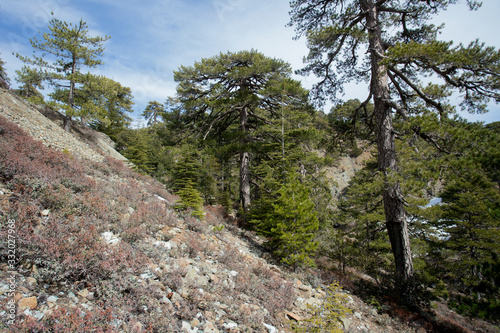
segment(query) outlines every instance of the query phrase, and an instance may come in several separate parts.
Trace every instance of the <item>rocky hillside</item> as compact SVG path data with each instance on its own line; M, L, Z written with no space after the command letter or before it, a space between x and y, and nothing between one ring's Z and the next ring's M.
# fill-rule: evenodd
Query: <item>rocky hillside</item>
M289 332L292 323L299 323L310 317L309 306L322 305L326 296L325 289L336 277L330 272L318 270L293 272L275 262L262 246L263 240L251 232L239 228L221 207L205 207L206 219L201 221L174 209L176 198L159 183L148 177L135 173L118 160L124 160L100 134L75 126L70 134L59 127L57 114L45 112L49 117L44 116L39 110L5 91L0 91L0 237L5 241L1 243L0 286L0 331L13 332ZM357 296L347 291L338 291L345 299L344 305L352 310L340 322L345 332L425 332L430 325L407 312L367 305Z
M127 160L114 149L114 143L105 134L93 131L75 122L71 129L71 134L62 129L62 115L46 107L32 105L23 99L10 93L6 90L0 88L0 115L15 123L25 130L30 136L39 141L47 147L62 151L66 151L92 161L102 161L105 156L111 157L118 160Z

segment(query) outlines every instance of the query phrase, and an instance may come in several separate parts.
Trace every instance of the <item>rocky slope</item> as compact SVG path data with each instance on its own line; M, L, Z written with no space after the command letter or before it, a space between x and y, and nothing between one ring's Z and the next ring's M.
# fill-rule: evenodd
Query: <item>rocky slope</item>
M100 136L85 129L73 129L72 134L62 131L60 126L26 103L4 91L0 91L0 236L7 241L1 244L0 287L0 331L15 332L290 332L290 324L310 317L308 306L320 305L324 301L326 286L335 279L331 273L317 270L309 270L297 273L279 265L262 246L263 239L248 231L240 228L226 215L221 207L205 207L206 219L202 222L174 209L176 198L151 178L136 174L115 159L124 159L107 144L93 138ZM426 332L426 322L406 316L407 322L364 303L359 297L344 291L346 301L345 305L353 311L342 319L341 328L347 332Z
M74 122L70 134L61 128L62 120L62 116L55 111L45 107L32 105L28 102L4 89L0 89L0 114L18 125L30 134L32 137L41 142L46 146L60 151L64 150L87 159L95 161L101 161L107 156L120 160L127 160L114 149L114 143L105 134L93 131Z

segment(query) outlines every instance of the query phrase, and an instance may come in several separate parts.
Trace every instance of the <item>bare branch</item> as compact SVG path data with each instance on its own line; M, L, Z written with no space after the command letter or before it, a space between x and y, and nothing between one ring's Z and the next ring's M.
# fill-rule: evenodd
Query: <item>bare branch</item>
M393 72L396 76L402 79L410 88L414 90L417 95L424 100L427 104L432 106L437 109L440 113L444 112L442 105L429 97L413 82L403 73L394 66L389 66L389 71Z

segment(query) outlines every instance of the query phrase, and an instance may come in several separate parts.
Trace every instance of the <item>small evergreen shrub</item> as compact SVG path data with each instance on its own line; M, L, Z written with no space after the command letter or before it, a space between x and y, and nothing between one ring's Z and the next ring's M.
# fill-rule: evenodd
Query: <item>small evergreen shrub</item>
M199 219L203 219L205 215L203 211L203 200L198 190L195 189L193 183L189 181L186 185L177 192L177 195L179 195L180 199L175 206L177 210L185 211L186 210L191 210L191 215Z
M341 292L338 282L334 282L326 289L326 295L321 304L312 306L308 305L308 312L312 314L310 318L304 320L297 323L296 322L290 323L294 332L303 333L322 333L326 332L339 333L343 332L343 328L342 319L352 311L345 305L347 302L347 295Z
M300 266L314 266L314 260L310 257L315 254L319 242L314 240L315 234L319 227L319 223L316 210L314 208L314 204L309 197L309 191L306 186L299 181L298 175L289 176L286 183L279 192L279 197L273 205L274 210L270 218L272 237L271 243L274 248L276 253L284 263L295 267Z

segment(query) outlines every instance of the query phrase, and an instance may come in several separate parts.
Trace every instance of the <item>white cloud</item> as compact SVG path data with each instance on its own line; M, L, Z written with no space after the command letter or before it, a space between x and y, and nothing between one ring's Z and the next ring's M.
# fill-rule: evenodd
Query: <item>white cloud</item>
M41 29L45 29L53 11L56 17L69 22L78 22L81 18L88 23L91 35L110 35L111 39L105 44L104 65L97 69L99 73L111 78L132 89L136 104L136 113L142 111L149 100L165 101L166 97L175 95L175 84L172 73L182 65L189 66L204 58L213 56L222 52L255 49L269 57L280 58L290 63L294 70L303 68L302 59L308 52L304 39L296 41L292 40L295 34L293 28L284 26L289 22L289 0L212 0L208 1L192 0L166 0L162 1L148 0L138 1L130 0L18 0L5 2L0 8L0 15L3 23L17 28L0 38L1 56L6 62L9 75L14 76L13 70L21 67L17 60L6 55L14 50L29 55L29 39ZM487 1L478 12L468 12L465 4L450 7L449 11L436 18L436 23L447 21L442 38L468 41L479 38L489 44L500 46L496 34L499 24L495 17L500 10L500 1ZM346 86L344 99L355 98L364 99L367 94L367 86L352 84ZM317 78L311 77L298 77L306 88L310 88Z

